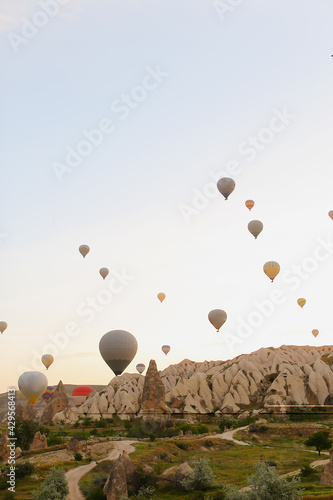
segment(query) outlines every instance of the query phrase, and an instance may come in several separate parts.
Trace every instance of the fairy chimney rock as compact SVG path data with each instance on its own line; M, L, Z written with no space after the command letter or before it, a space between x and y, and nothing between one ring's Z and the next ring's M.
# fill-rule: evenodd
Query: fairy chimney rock
M140 413L162 413L169 412L165 402L165 388L159 373L157 369L156 360L150 360L149 366L146 374L145 379L141 400L141 408Z

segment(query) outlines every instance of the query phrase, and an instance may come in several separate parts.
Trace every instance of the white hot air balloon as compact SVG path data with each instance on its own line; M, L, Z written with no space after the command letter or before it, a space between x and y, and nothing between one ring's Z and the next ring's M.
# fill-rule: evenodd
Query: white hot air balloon
M45 391L48 385L48 381L46 377L43 373L35 371L29 371L24 373L19 377L18 382L18 386L21 392L28 401L34 404Z

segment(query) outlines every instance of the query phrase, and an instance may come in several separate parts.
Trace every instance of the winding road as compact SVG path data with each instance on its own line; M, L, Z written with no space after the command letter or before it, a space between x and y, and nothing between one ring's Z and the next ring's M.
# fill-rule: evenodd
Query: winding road
M66 478L68 483L69 491L67 498L67 500L85 500L80 490L79 486L79 482L82 477L96 466L98 462L92 461L91 463L83 466L80 466L74 469L69 470L66 474ZM125 451L129 454L136 450L132 445L132 443L137 441L113 441L113 448L110 452L108 456L100 461L107 460L115 460Z

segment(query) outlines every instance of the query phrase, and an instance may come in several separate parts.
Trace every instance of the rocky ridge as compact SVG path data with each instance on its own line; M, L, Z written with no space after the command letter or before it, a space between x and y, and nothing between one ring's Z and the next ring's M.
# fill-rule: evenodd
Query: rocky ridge
M258 408L289 404L333 404L333 346L312 347L308 346L288 346L284 345L278 348L262 348L250 354L243 354L229 361L214 361L194 362L187 359L176 365L172 365L158 373L165 389L166 413L204 414L213 412L224 413L236 413L250 406ZM91 394L78 409L68 409L64 412L57 413L55 420L75 421L80 416L86 415L96 419L109 417L116 413L122 417L139 413L144 389L147 376L126 373L112 379L108 386L98 393Z

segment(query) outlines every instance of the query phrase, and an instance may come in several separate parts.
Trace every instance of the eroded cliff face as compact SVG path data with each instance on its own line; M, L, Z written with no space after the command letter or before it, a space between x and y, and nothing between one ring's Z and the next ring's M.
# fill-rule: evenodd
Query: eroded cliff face
M265 406L295 403L300 404L332 404L333 397L333 346L314 347L304 346L282 346L278 348L263 348L250 354L241 355L231 360L225 361L194 362L186 359L176 365L172 365L161 372L154 371L154 376L164 384L165 392L166 413L209 413L218 409L219 412L236 412L250 405ZM126 373L121 376L115 377L104 390L88 397L84 404L75 411L75 417L85 414L95 419L102 417L109 417L116 413L124 416L138 413L141 409L142 398L145 379L143 375ZM67 414L59 417L67 420L71 417Z

